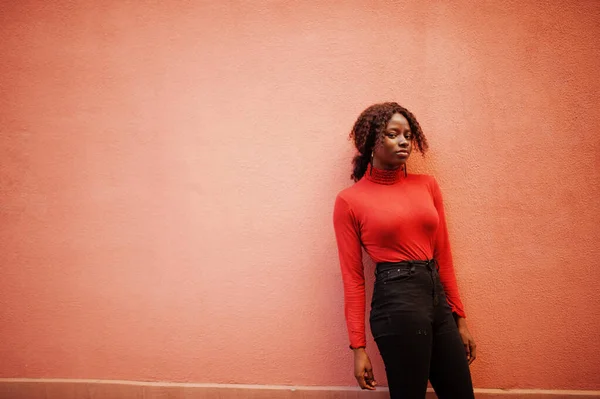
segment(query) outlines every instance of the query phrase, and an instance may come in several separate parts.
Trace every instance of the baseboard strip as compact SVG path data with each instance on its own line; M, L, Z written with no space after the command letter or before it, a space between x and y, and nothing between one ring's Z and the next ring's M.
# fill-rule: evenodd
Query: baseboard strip
M363 391L356 387L326 386L255 385L231 384L154 382L113 380L0 378L0 399L230 399L367 399L386 399L390 397L387 388L381 387L374 391ZM600 391L524 389L490 389L480 388L475 390L477 399L600 399ZM432 399L436 397L431 390L426 397Z

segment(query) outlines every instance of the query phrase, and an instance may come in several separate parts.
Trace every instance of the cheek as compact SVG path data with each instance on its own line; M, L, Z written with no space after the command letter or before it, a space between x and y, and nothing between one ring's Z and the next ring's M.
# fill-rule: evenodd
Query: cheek
M391 147L390 148L389 140L385 138L384 138L379 141L379 142L375 144L374 151L375 154L381 157L387 157Z
M382 147L383 147L388 151L394 151L394 150L396 147L396 143L395 141L388 138L386 138L383 140Z

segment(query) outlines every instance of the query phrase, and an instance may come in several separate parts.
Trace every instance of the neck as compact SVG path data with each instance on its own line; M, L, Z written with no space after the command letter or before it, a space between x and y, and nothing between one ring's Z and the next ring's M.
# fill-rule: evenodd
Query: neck
M389 170L402 169L402 168L404 164L397 165L391 164L385 164L380 162L378 158L374 158L373 160L372 158L372 166L377 169L384 170Z
M400 166L393 169L385 169L369 164L366 171L365 175L364 175L366 179L376 183L383 184L393 184L398 182L405 178L405 173L406 163Z

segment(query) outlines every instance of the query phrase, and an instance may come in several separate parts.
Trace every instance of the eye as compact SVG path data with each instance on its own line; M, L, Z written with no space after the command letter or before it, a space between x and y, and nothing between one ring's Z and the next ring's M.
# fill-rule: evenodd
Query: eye
M405 137L407 140L411 140L413 137L414 136L410 133L407 133L406 132Z
M392 139L396 137L397 135L394 133L388 133L390 132L386 133L386 135L387 137Z

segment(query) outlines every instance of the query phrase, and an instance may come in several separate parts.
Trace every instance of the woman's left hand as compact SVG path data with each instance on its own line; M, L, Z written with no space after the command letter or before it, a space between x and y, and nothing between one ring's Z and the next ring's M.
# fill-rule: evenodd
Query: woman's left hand
M466 320L459 317L457 321L458 330L464 345L469 365L476 359L476 345L474 340L470 333L466 324Z

